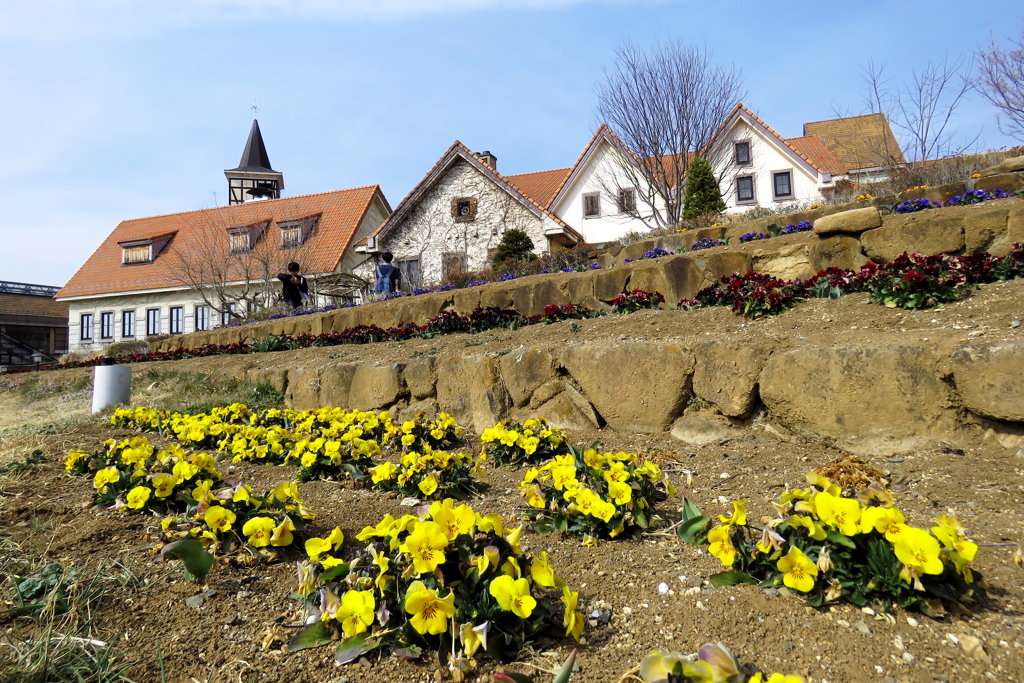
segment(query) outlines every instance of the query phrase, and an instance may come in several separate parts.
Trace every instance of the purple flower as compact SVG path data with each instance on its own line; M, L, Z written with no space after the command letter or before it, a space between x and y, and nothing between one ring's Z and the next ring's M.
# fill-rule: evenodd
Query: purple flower
M635 259L629 258L625 258L627 259L624 259L623 263L628 263L633 261Z
M560 271L566 273L572 272L574 271L570 268L564 268Z
M596 262L595 262L590 265L590 269L593 270L600 269L600 264Z

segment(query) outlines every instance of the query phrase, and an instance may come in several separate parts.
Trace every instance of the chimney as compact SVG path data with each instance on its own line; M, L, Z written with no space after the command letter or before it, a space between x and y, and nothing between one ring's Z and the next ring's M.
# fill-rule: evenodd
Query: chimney
M484 151L477 154L478 158L484 163L489 166L496 171L497 157L493 155L490 151Z

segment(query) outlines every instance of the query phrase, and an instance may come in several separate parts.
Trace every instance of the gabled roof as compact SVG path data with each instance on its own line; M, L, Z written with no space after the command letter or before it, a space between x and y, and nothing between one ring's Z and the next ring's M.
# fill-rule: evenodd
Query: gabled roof
M787 138L786 142L806 158L813 160L815 166L821 170L830 172L834 174L846 174L848 170L835 156L820 138L813 135L793 138Z
M304 245L296 250L301 254L303 272L313 274L334 272L349 247L357 230L376 198L383 202L385 209L391 210L378 185L272 200L256 201L222 207L122 221L55 297L62 298L181 287L182 283L177 279L179 258L197 254L197 243L207 240L211 234L216 238L213 243L224 259L229 257L228 229L261 224L306 219L318 216L319 222ZM142 264L122 265L122 249L118 244L135 240L151 240L169 233L175 235L153 262ZM281 249L282 265L288 261L293 250ZM272 227L261 239L277 240Z
M567 168L504 176L507 181L517 187L521 192L546 210L573 168Z
M518 187L512 180L513 176L503 176L483 161L457 139L414 188L400 203L389 217L370 237L375 241L401 222L453 165L460 160L469 164L504 190L538 217L546 217L559 226L566 233L579 242L583 242L583 237L559 218L548 212L547 207ZM527 183L535 191L542 185L534 179L527 178ZM519 179L523 176L532 176L537 174L522 174Z
M880 113L840 118L803 124L804 135L819 137L842 164L850 170L879 167L894 163L901 164L906 163L903 154L885 116Z
M277 173L272 169L257 120L254 119L247 142L238 167L233 169L227 169L233 171Z
M828 165L813 159L796 146L785 139L752 111L739 102L726 119L712 138L709 148L713 148L719 136L729 130L736 121L741 118L751 125L762 130L769 139L774 139L785 153L786 152L805 165L812 171L819 172L828 172L832 169L824 167Z

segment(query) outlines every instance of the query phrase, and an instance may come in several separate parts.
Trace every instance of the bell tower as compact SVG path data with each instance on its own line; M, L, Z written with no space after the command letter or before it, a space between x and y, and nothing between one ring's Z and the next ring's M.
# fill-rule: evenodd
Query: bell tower
M272 169L257 120L254 119L240 163L238 167L224 171L229 184L229 205L241 204L245 202L280 198L280 192L284 187L283 174Z

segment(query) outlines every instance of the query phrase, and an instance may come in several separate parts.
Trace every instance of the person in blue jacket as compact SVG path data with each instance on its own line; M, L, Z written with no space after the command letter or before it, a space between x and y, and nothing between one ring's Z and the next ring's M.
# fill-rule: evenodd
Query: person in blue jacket
M396 291L400 288L401 282L401 274L399 268L392 265L393 255L391 252L383 252L382 257L384 263L379 264L375 269L375 274L376 282L374 291L376 295L385 295Z

